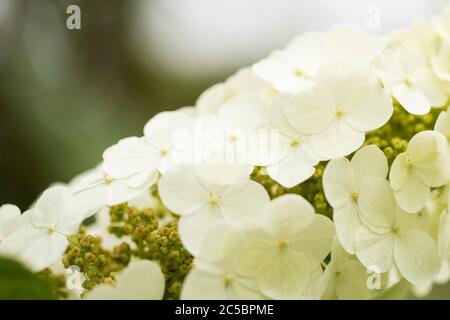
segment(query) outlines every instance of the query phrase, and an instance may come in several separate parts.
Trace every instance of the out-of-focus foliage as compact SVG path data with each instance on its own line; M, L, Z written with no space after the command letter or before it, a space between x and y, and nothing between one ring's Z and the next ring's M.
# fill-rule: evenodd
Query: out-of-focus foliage
M31 299L35 300L39 299L48 300L54 298L50 283L43 278L31 272L19 263L12 260L0 257L0 300L10 300Z

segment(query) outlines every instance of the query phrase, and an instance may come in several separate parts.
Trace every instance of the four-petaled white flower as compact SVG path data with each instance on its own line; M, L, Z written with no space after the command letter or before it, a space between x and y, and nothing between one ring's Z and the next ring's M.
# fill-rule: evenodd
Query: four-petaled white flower
M252 229L246 231L246 239L243 252L240 258L240 270L241 275L255 276L257 286L264 295L274 299L300 299L305 297L311 289L310 280L314 279L318 272L320 277L321 271L320 264L330 251L335 233L333 224L330 219L322 215L315 214L314 209L302 196L291 194L287 194L273 200L263 211L259 220L259 224ZM318 281L314 280L313 284L318 286Z
M401 208L409 213L413 213L417 212L424 207L430 196L430 187L441 187L449 181L450 163L447 141L441 133L434 131L422 131L415 135L410 141L406 151L396 157L391 167L389 178L396 199Z
M160 300L163 298L165 285L165 278L159 265L155 262L146 260L131 262L129 266L120 273L114 286L106 284L102 284L96 287L91 291L87 293L85 299L88 300Z
M268 175L274 180L286 188L290 188L302 182L311 177L315 170L314 166L318 164L319 160L311 150L309 146L309 140L307 136L296 131L289 122L286 113L286 109L289 105L289 98L286 96L280 96L275 99L271 108L271 120L273 129L277 130L276 148L269 144L267 148L268 152L273 157L272 161L266 163Z
M163 203L168 209L181 216L179 223L179 230L181 239L186 248L195 255L198 253L198 248L208 227L218 221L225 219L231 223L239 225L247 221L258 217L262 209L269 201L269 197L263 186L249 179L250 172L248 166L230 165L204 165L200 166L188 165L178 165L167 171L161 178L158 185L159 194Z
M14 252L35 270L40 270L49 266L59 260L66 249L68 244L67 236L74 234L78 231L82 221L85 219L87 210L79 203L68 188L59 186L47 189L38 200L33 208L27 211L22 215L18 226L11 236L11 242L14 247Z
M144 180L142 174L137 174L126 177L118 178L114 178L103 171L101 164L96 168L85 173L77 177L71 182L69 186L79 202L83 204L90 209L88 214L94 214L101 208L105 206L111 206L120 204L136 198L144 193L157 181L158 175L157 170L152 170L146 175Z
M439 80L429 68L426 56L413 52L406 51L400 49L396 50L385 50L383 54L374 62L372 66L382 80L385 88L389 91L408 112L412 114L421 115L428 113L431 107L439 107L444 105L447 101L447 95L446 88L443 83Z
M263 298L256 285L254 277L244 276L239 271L239 256L245 241L244 231L230 224L225 221L221 221L211 226L208 230L203 240L198 254L195 258L195 265L186 278L183 285L181 295L181 299L195 300L214 299L234 300L251 299L259 299Z
M245 68L240 70L228 78L225 82L216 84L204 91L198 98L196 102L196 110L201 114L218 112L223 105L234 98L241 97L245 97L251 95L258 95L268 102L269 102L272 96L275 95L276 91L271 85L270 83L265 81L254 74L251 68Z
M365 223L376 228L372 230L364 225L360 228L356 236L356 255L363 265L369 268L377 269L381 272L387 272L395 265L405 279L416 285L423 285L432 281L439 271L440 267L440 262L437 245L433 238L421 229L418 220L418 215L411 215L402 210L395 201L392 190L387 180L380 178L373 178L361 187L359 199L361 214L364 218Z
M350 161L346 158L333 159L328 164L324 172L323 181L324 192L327 200L333 208L333 220L335 224L337 236L343 248L351 254L355 254L355 236L361 225L361 220L359 204L359 194L361 187L367 183L368 179L375 177L386 178L388 171L388 162L383 152L377 146L371 145L364 147L357 151Z
M355 25L339 25L328 30L325 34L314 32L307 33L298 37L292 41L286 49L273 52L269 57L260 61L253 66L254 72L263 79L272 83L275 88L282 92L286 93L295 94L303 90L310 88L313 84L313 79L322 65L328 62L348 62L365 66L377 56L381 52L383 45L381 41L373 37L369 37L363 32L361 28Z
M392 101L380 86L377 76L368 69L345 64L329 64L322 67L317 75L315 87L291 97L290 105L286 110L287 117L295 130L310 137L310 146L314 153L321 158L326 159L338 158L349 154L356 150L364 143L365 131L374 130L387 122L393 113Z
M153 177L155 169L162 173L170 167L183 161L190 151L186 149L186 135L187 129L191 124L193 117L189 112L177 111L171 112L162 112L151 119L144 127L144 137L131 137L123 139L106 150L103 155L103 168L106 174L115 179L124 179L133 176L131 184L135 186L144 183Z

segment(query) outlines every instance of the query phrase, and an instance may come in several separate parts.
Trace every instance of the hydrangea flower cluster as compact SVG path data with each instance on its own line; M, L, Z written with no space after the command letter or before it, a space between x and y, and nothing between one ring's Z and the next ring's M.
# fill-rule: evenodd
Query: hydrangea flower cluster
M101 164L65 185L52 186L43 193L32 207L23 213L12 204L0 207L0 253L20 260L36 272L61 273L62 268L77 267L83 280L76 298L91 299L366 299L404 298L410 289L418 295L427 294L434 283L446 283L449 279L450 240L449 195L450 177L450 116L447 110L450 93L450 8L440 15L384 37L371 36L355 25L338 25L323 33L311 32L296 37L286 48L272 52L269 56L203 92L194 106L158 114L146 124L142 136L126 138L105 150Z

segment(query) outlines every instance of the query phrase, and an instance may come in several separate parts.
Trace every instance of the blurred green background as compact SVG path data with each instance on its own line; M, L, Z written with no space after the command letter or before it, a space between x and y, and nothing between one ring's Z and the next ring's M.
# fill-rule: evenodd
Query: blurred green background
M0 204L13 203L25 211L42 191L54 182L67 182L76 175L97 165L101 160L103 150L123 137L142 134L143 125L157 112L194 104L197 96L210 85L224 79L237 69L261 58L273 49L284 46L294 35L307 30L324 30L336 23L353 21L360 24L372 33L382 33L412 24L420 16L428 17L437 12L446 4L446 0L360 0L321 0L313 1L291 0L142 0L130 1L108 0L0 0ZM67 8L72 3L81 7L81 30L68 30L66 26ZM450 298L450 289L441 286L434 290L430 298ZM376 29L371 28L370 15L378 12L380 23Z
M75 175L96 165L101 159L103 150L120 138L132 135L142 135L142 127L154 113L194 103L196 96L213 80L178 81L172 76L145 66L133 56L127 37L129 1L45 1L15 1L0 27L0 203L15 203L23 210L51 183L58 181L66 182ZM81 6L82 29L70 31L66 28L66 7L74 2Z

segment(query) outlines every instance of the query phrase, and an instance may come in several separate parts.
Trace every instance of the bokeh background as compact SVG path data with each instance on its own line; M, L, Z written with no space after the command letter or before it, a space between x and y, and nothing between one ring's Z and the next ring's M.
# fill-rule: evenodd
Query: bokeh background
M418 19L428 17L438 12L447 4L447 0L196 0L68 0L0 0L0 203L15 203L24 211L44 189L54 182L67 182L74 176L100 163L103 150L123 137L142 134L143 125L157 112L194 104L197 96L208 86L225 78L239 68L250 64L268 54L271 50L282 47L297 34L310 30L324 30L337 23L357 22L370 33L381 34L410 25ZM66 26L67 8L72 3L81 7L81 30L68 30ZM450 288L437 287L430 298L450 298Z

